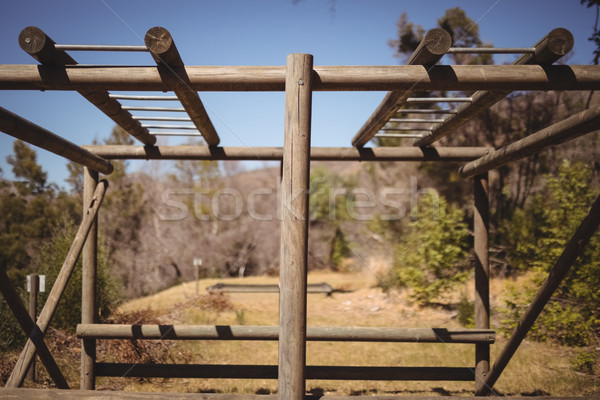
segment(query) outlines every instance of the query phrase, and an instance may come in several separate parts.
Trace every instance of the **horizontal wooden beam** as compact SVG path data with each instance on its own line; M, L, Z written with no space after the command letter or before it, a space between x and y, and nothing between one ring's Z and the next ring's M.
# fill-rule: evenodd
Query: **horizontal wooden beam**
M435 127L433 131L414 142L415 146L429 146L438 140L447 135L470 120L483 111L487 109L504 98L512 92L508 91L497 91L493 92L485 91L478 91L472 95L472 102L466 103L460 106L457 110L457 114L447 118L445 122ZM543 64L551 64L566 55L572 50L574 43L574 39L572 35L568 30L561 28L555 28L534 45L534 53L525 54L518 58L512 65Z
M600 66L590 65L552 65L548 66L530 65L463 65L451 66L439 65L428 69L423 66L315 66L313 90L322 91L455 90L467 91L480 90L600 90ZM0 65L0 90L100 90L123 91L171 91L180 83L176 79L164 80L159 70L166 67L132 66L86 66ZM191 89L199 91L283 91L285 83L285 66L186 66L182 72L173 67L173 72L187 74Z
M78 324L77 329L77 338L114 339L152 339L175 340L249 340L276 341L279 337L278 326L217 326L195 325L137 325L115 324ZM493 330L485 329L462 329L456 330L441 328L400 328L378 327L374 328L366 327L307 327L307 340L312 341L395 342L450 343L495 343L495 334Z
M107 391L45 389L10 389L0 388L0 399L17 399L24 398L35 400L61 399L68 400L104 400L108 397L121 400L222 400L278 400L278 394L267 395L261 394L242 394L238 393L232 394L157 392ZM305 400L439 400L440 396L395 396L385 395L379 396L363 395L349 396L313 395L307 394ZM597 400L597 396L591 397L543 397L544 400ZM502 400L531 400L531 397L517 396L502 396ZM450 396L442 398L446 400L464 400L465 397Z
M282 160L284 150L280 147L218 147L196 146L151 146L99 145L82 146L91 152L107 159L186 160L247 160L278 161ZM471 161L487 154L494 149L486 147L432 147L428 148L404 147L381 147L365 148L343 147L312 147L310 156L312 161Z
M361 147L371 140L375 135L408 99L413 92L410 89L405 91L394 91L388 92L378 107L352 139L352 146ZM450 47L452 40L450 34L445 30L441 28L435 28L427 32L427 33L407 63L409 65L422 65L429 68L439 61Z
M119 126L146 145L152 145L156 143L156 138L148 133L147 129L143 128L138 121L134 120L129 112L124 110L118 101L111 98L109 94L106 90L83 87L77 90L80 94L116 123ZM34 58L44 65L62 67L66 65L77 65L77 63L66 51L55 48L55 42L40 29L31 25L22 30L19 36L19 43L22 49Z
M113 170L113 166L110 162L43 128L1 107L0 108L0 131L31 144L68 159L69 160L104 174L111 174Z
M197 128L202 134L207 144L211 146L215 146L219 144L220 140L214 127L197 92L190 87L188 76L175 73L174 68L185 66L183 62L172 37L168 30L162 27L153 27L146 32L145 39L145 43L152 56L158 65L165 65L167 71L172 71L173 74L165 79L179 79L179 84L173 91ZM179 68L177 72L185 72L185 69ZM159 71L167 73L164 68Z
M277 365L210 365L188 364L146 364L124 363L96 363L96 376L126 377L195 378L244 379L277 379L278 369ZM306 379L341 380L373 380L388 381L392 380L431 381L474 381L474 368L454 367L400 367L326 366L306 366Z
M563 143L589 133L600 129L600 106L595 106L576 114L526 137L469 163L460 168L459 172L461 177L465 178L469 178L538 152L548 147Z

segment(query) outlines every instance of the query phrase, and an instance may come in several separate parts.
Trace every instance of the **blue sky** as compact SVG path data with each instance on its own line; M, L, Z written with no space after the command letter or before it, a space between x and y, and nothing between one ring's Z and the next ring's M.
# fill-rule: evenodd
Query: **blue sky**
M298 52L314 54L314 65L388 65L400 63L386 42L396 37L396 23L401 13L406 12L410 20L430 30L449 7L461 6L479 25L481 38L497 47L530 47L554 27L570 29L576 39L571 64L589 64L592 60L593 45L586 39L591 35L595 19L595 11L580 5L579 1L549 0L524 1L502 0L445 1L337 0L213 0L191 1L117 0L39 1L4 0L0 17L1 64L30 64L36 62L19 48L17 40L20 31L27 26L37 25L59 44L142 44L146 31L153 26L163 26L170 31L186 65L285 65L286 54ZM230 93L199 93L225 146L281 146L283 142L283 93ZM115 123L76 93L60 92L0 91L0 105L77 144L89 144L95 139L100 141L108 136ZM377 106L385 93L378 92L355 92L333 93L315 92L313 99L312 146L349 146L352 137ZM155 65L147 53L113 53L71 52L72 56L81 64ZM49 180L63 186L67 174L64 159L39 149L38 160L49 174ZM12 150L13 137L0 133L0 167L7 178L13 177L4 159ZM496 59L496 63L511 62L516 56L504 55ZM179 138L160 139L162 144L180 144ZM144 161L131 164L132 171L144 167Z

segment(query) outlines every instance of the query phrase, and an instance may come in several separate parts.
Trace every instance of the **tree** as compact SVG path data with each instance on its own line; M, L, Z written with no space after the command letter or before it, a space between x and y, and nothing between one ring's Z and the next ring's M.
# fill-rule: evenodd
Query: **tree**
M586 5L588 8L595 7L596 11L596 17L592 35L587 39L591 41L597 46L594 52L594 57L593 62L597 65L600 60L600 31L599 27L600 17L600 0L581 0L581 4Z
M14 140L13 147L14 155L7 156L7 161L11 166L15 177L24 179L24 182L19 182L19 189L22 194L32 193L37 194L43 192L46 187L47 178L47 174L37 162L37 157L36 152L23 142L19 140Z
M516 213L513 219L514 229L504 231L509 238L512 248L512 263L522 271L531 272L531 281L526 290L513 291L508 300L506 313L511 321L517 321L523 309L522 305L530 302L541 283L562 253L568 241L587 213L595 195L591 184L592 174L591 168L585 164L563 161L556 174L546 176L547 185L544 191L534 196L522 212ZM600 250L600 238L597 233L592 238L540 317L532 335L539 340L552 339L563 344L580 346L590 345L600 332Z
M479 25L466 15L466 12L459 7L448 9L445 13L437 22L438 27L445 29L451 35L453 47L475 47L482 46L483 43L479 35ZM406 13L402 13L397 23L398 39L388 40L388 44L395 49L395 56L399 57L406 62L410 57L424 37L426 32L424 28L409 21ZM455 64L489 64L493 63L492 55L486 54L474 55L464 54L452 54L452 59Z

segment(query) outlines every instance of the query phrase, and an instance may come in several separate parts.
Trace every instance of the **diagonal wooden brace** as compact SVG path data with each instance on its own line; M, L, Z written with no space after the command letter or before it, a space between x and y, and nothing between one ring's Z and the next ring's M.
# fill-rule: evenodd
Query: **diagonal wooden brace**
M44 341L42 336L36 334L39 330L29 315L27 310L20 299L18 294L14 288L4 270L0 268L0 291L12 312L25 334L34 340L34 344L38 355L48 372L51 378L59 389L68 389L70 388Z
M489 373L476 389L475 396L481 396L490 395L493 386L516 351L541 312L572 266L600 225L600 196L598 196L587 215L567 244L564 250L525 313L512 333L509 340L501 352Z
M98 185L74 239L70 249L63 264L45 304L36 323L36 329L33 330L6 384L6 388L12 388L21 387L25 378L27 372L35 355L36 350L35 343L42 341L67 284L70 277L71 276L88 234L94 221L108 185L107 181L103 180Z

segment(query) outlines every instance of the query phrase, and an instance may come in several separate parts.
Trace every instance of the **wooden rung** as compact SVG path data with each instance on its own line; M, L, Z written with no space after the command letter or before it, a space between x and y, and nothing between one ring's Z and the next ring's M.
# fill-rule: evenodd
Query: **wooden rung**
M188 364L146 364L124 363L96 363L96 370L97 376L121 377L150 377L173 378L207 378L230 379L278 379L278 367L274 365L210 365ZM458 367L379 367L357 366L305 366L306 379L337 380L371 380L389 381L393 380L428 381L474 381L474 368Z
M172 325L138 325L116 324L78 324L77 333L78 338L113 339L153 339L176 340L249 340L276 341L279 337L279 326L252 326ZM450 343L495 343L495 334L494 330L480 329L451 330L443 328L401 328L379 327L314 327L307 327L307 341L314 341L395 342Z

